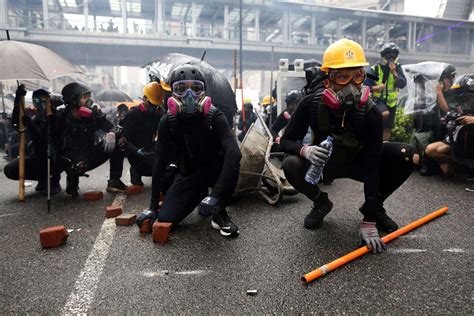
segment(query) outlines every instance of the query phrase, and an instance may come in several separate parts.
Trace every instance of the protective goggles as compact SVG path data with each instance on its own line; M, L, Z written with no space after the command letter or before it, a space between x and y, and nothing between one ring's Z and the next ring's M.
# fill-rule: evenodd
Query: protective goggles
M177 81L172 84L172 88L173 94L179 97L184 97L186 94L188 90L190 90L194 97L199 97L203 95L205 91L205 86L204 82L197 80L179 80L181 81Z
M363 83L366 77L366 71L362 68L358 68L356 69L347 69L335 70L331 72L329 76L330 80L339 85L345 85L349 84L353 79L354 83L359 84Z

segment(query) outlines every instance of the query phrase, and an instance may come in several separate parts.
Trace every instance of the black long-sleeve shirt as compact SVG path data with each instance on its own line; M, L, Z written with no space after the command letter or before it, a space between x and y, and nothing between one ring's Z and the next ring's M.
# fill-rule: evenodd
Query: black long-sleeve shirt
M163 111L162 108L158 108L155 112L151 113L143 109L142 105L132 108L126 115L122 123L124 136L127 142L127 146L129 150L129 153L136 153L138 149L143 148L148 152L152 152L155 150L155 146L154 140L157 133L160 120L163 115Z
M224 200L230 197L233 193L235 181L228 180L238 177L241 155L238 146L226 119L224 115L221 111L216 109L211 122L211 130L206 130L203 121L203 117L184 122L177 119L175 126L176 130L172 134L171 129L171 124L167 115L162 118L159 125L158 134L158 139L156 149L156 159L153 173L152 184L152 189L151 208L156 208L162 188L162 183L166 168L172 163L177 163L179 172L184 175L190 174L194 172L199 168L208 167L215 163L215 157L221 152L224 156L224 163L217 181L212 190L211 196Z
M363 163L362 167L364 176L363 180L366 203L368 211L372 214L374 213L378 203L379 177L380 162L381 158L383 139L383 120L380 112L373 106L365 115L364 124L361 135L357 136L362 146L360 153L363 155L362 159ZM286 128L285 132L280 142L280 147L283 151L293 155L300 155L300 151L303 146L296 141L303 139L306 134L309 126L314 134L313 144L319 144L328 135L322 135L318 126L317 107L325 105L320 102L315 102L313 94L304 98L292 117ZM341 126L342 117L331 116L331 123L336 126ZM336 155L337 148L335 147L332 155Z
M284 128L285 128L289 121L291 117L291 116L286 110L279 115L273 123L270 132L271 130L272 135L274 138L278 137L278 133Z

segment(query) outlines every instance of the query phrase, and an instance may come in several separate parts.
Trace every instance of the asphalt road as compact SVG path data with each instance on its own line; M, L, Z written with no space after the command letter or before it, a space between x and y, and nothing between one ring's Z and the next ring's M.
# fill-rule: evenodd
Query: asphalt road
M210 227L210 220L193 213L172 233L170 242L166 245L154 244L150 236L140 237L137 227L116 227L112 220L105 220L103 208L113 202L115 195L106 194L103 201L89 202L61 194L53 198L53 211L47 214L45 197L34 192L34 184L27 188L27 202L17 203L18 184L0 173L0 272L0 314L25 313L59 314L81 312L96 314L155 313L192 314L293 313L472 314L474 309L473 270L473 214L474 194L463 190L469 184L461 179L447 180L437 177L423 178L415 174L386 202L386 209L400 225L405 225L443 206L451 208L448 214L391 243L384 254L366 256L306 286L300 282L301 275L344 255L358 246L357 230L361 217L357 210L363 199L362 185L350 180L336 180L333 185L324 186L335 206L320 230L312 231L303 228L303 219L312 204L301 195L286 198L276 207L269 206L256 194L250 194L237 200L231 208L231 215L240 228L240 238L227 240ZM41 248L38 235L40 228L62 224L72 230L66 246L47 250ZM108 168L106 164L81 181L81 191L105 190ZM148 206L151 179L145 179L146 189L138 195L127 197L124 207L126 213L137 213ZM247 290L258 290L255 296L246 295Z

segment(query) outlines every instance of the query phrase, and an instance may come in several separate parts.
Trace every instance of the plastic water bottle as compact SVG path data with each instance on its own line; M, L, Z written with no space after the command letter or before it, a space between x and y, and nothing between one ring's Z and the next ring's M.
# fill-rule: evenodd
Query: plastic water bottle
M313 185L316 185L321 180L325 164L320 166L312 164L308 170L305 176L305 181ZM325 140L321 142L319 146L324 148L328 150L328 156L330 157L332 153L333 147L333 142L334 138L332 136L328 136Z

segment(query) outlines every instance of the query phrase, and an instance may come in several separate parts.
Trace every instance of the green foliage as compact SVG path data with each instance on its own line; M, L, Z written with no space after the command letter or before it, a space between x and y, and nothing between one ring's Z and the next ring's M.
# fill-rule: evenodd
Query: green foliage
M413 116L404 114L404 109L400 107L396 108L395 126L392 130L391 140L396 142L400 142L409 143L412 137L413 131L414 121Z

